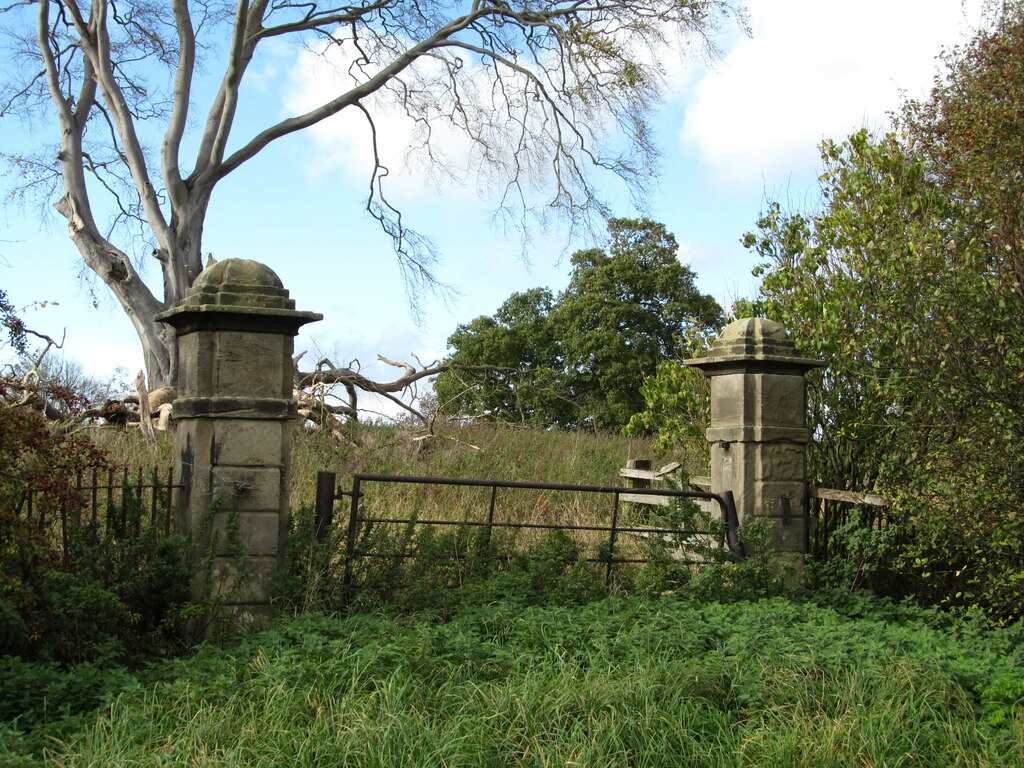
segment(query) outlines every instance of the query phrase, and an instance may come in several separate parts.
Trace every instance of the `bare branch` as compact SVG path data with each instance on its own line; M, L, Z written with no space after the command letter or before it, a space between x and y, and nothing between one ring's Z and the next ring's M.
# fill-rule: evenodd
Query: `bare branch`
M342 417L358 422L359 410L356 391L378 395L410 414L423 424L429 426L432 420L411 403L409 396L404 399L399 395L411 391L416 383L448 370L499 371L511 371L509 369L486 366L470 366L434 363L428 366L417 367L405 362L393 361L378 354L378 360L392 366L403 370L403 374L391 382L379 382L370 379L358 371L358 361L353 361L349 367L338 367L326 358L320 360L312 371L301 372L296 366L294 382L301 416L311 411L319 414L316 419L306 416L315 423L322 424L324 418L336 419ZM339 404L327 403L328 398L334 396L333 387L343 387L346 391L347 402ZM303 354L293 359L297 365Z
M47 110L59 123L59 163L27 163L23 190L46 195L58 173L64 189L57 205L84 260L117 297L142 338L151 386L174 383L177 373L171 332L151 319L154 312L179 303L202 268L202 236L208 208L217 183L277 140L354 107L367 119L372 156L365 208L391 239L413 308L418 286L441 288L433 274L436 254L430 241L411 227L386 190L392 163L376 131L381 122L398 118L412 127L404 160L421 165L433 177L460 183L474 177L480 190L496 196L496 215L527 236L530 226L561 214L573 229L609 214L592 175L610 173L625 181L635 199L658 161L645 119L659 92L662 47L673 31L704 39L728 6L725 0L473 0L453 4L427 0L353 0L336 3L308 0L212 0L39 0L6 0L3 32L16 42L15 60L25 71L8 71L0 98L0 116ZM235 118L243 83L262 41L289 41L333 64L340 83L320 104L280 121L275 116L249 136L237 137ZM203 51L215 49L226 58L216 94L194 136L190 124ZM128 255L156 254L164 282L161 299L144 283ZM445 152L446 131L467 141L466 151ZM183 146L198 147L192 167L183 167ZM109 210L111 226L102 233L95 220ZM144 144L156 136L159 148Z

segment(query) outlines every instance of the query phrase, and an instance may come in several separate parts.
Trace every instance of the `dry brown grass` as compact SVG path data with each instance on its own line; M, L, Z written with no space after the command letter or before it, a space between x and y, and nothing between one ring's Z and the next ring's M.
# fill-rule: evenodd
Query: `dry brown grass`
M291 505L294 510L313 508L318 470L336 472L339 486L348 491L353 473L449 477L595 485L621 485L618 470L628 459L654 455L653 441L606 433L549 431L490 424L449 425L425 440L416 430L398 426L361 426L351 432L352 441L344 444L321 433L296 428L291 475ZM454 519L486 513L490 489L370 484L364 490L375 514L402 517L414 514L421 518ZM578 526L606 520L613 506L610 496L551 491L501 490L497 498L496 521L560 523ZM136 430L93 428L90 433L117 466L173 466L173 438L169 433L159 434L156 443L147 442Z

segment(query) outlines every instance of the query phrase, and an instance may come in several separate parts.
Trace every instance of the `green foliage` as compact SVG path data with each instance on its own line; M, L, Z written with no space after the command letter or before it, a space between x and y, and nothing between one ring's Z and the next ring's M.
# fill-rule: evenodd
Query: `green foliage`
M841 145L824 143L822 184L826 207L817 217L784 216L776 205L759 223L760 234L746 240L764 259L761 309L785 325L802 351L827 358L830 368L811 379L811 427L819 439L814 449L813 482L826 487L877 490L896 499L893 518L907 520L895 553L895 532L876 537L874 561L901 574L903 585L924 599L955 606L982 606L996 620L1012 619L1024 608L1020 553L1024 530L1018 515L1024 501L1019 464L1004 460L1024 428L1024 391L1016 383L1024 377L1021 302L1001 289L1002 264L989 244L972 238L974 214L937 184L925 161L892 134L877 141L862 131ZM864 564L867 544L847 529L843 533Z
M15 518L5 537L6 547L0 570L4 592L0 613L0 652L64 662L134 660L181 651L183 638L179 613L188 599L188 575L185 563L189 548L187 537L175 534L166 535L148 524L148 513L129 492L121 509L108 509L98 523L80 521L74 514L68 516L63 537L67 544L62 553L32 525Z
M992 251L992 258L998 266L990 275L1008 296L1024 293L1024 224L1021 207L1024 138L1020 127L1024 122L1024 5L1017 0L996 5L989 29L977 37L970 45L945 53L945 77L937 80L930 99L911 102L906 106L901 124L917 152L927 158L929 171L966 211L965 232Z
M516 422L572 427L588 422L600 428L623 427L642 407L641 384L654 373L659 363L679 355L679 337L690 330L718 329L722 321L721 309L711 297L697 292L694 273L678 261L676 239L661 225L648 220L611 219L609 248L579 251L572 256L573 269L567 289L555 297L545 288L512 295L492 317L480 317L458 328L448 341L453 351L447 361L461 367L441 374L434 386L445 412Z
M817 536L827 536L827 545L806 565L809 582L825 588L838 587L852 590L869 589L876 592L893 595L901 594L897 562L906 537L903 526L894 523L881 528L874 526L865 509L854 508L848 519L834 530Z
M555 301L549 289L537 288L510 296L492 317L482 316L458 327L448 340L448 346L455 350L446 362L467 366L491 366L485 370L456 370L443 372L435 381L435 391L444 412L489 415L495 419L530 424L571 424L578 416L576 408L563 384L561 373L553 363L561 358L561 345L551 321Z
M308 518L297 526L298 534L288 550L291 556L289 574L278 583L278 604L284 611L319 610L361 610L386 608L390 612L406 613L419 610L433 610L447 616L457 606L500 601L511 604L574 603L601 598L608 593L603 564L587 562L588 550L563 530L550 530L532 542L523 542L507 530L460 524L448 526L363 524L357 532L356 553L373 552L373 557L356 557L351 564L352 589L345 588L345 531L338 525L323 543L307 533Z
M0 765L19 765L15 758L21 757L26 765L34 765L30 755L43 753L61 734L90 727L95 720L97 710L109 706L118 696L139 687L137 676L122 666L84 662L66 669L52 662L26 661L13 656L2 656L0 660Z
M306 613L342 605L345 597L343 586L343 559L340 553L344 552L345 526L338 524L332 526L328 537L320 541L315 535L313 510L309 507L303 507L289 512L286 567L277 574L274 586L272 600L280 613Z
M0 510L8 514L18 510L26 503L29 488L42 491L37 510L46 515L56 514L62 507L74 507L80 500L75 485L76 472L97 466L105 466L104 455L90 440L50 429L41 413L25 408L0 408Z
M1011 673L1004 673L996 676L987 684L981 685L977 688L985 722L995 726L1003 727L1012 725L1015 719L1019 718L1024 709L1024 680L1019 674Z
M638 583L646 585L646 592L651 595L671 593L700 601L716 601L729 602L766 597L783 593L786 589L781 566L769 543L770 523L760 520L750 522L737 531L738 545L735 551L727 546L727 531L725 522L721 518L711 516L692 500L676 497L668 507L652 507L640 523L662 528L674 528L678 532L660 537L646 538L645 555L651 559L638 574ZM687 483L684 475L678 481L670 482L670 487L680 487Z
M0 653L67 662L129 660L180 649L179 607L187 599L188 581L184 560L189 546L185 536L163 534L149 524L149 512L127 488L122 495L123 503L103 510L95 522L86 509L84 494L76 488L76 473L105 465L104 454L87 439L51 430L39 413L22 409L0 409ZM31 521L27 516L29 489L34 490Z
M710 423L710 384L699 370L682 365L682 359L700 356L710 347L716 333L710 329L691 328L681 337L676 359L668 359L659 363L654 375L645 379L640 391L645 405L644 410L634 414L627 425L625 434L637 436L652 433L658 434L656 446L663 452L679 452L682 456L684 465L688 470L703 471L708 467L710 446L704 435Z
M1024 731L1019 700L1022 663L1019 632L978 630L971 624L937 629L928 614L863 600L858 618L822 605L776 598L727 604L619 597L579 606L478 605L461 609L441 623L433 613L410 616L297 616L231 650L204 648L193 658L166 663L142 686L121 683L93 691L122 690L94 719L62 731L47 762L54 765L177 763L388 766L393 765L665 765L697 766L860 765L1019 765Z
M615 547L605 532L584 530L589 525L609 525L607 501L594 496L563 496L557 504L532 491L518 495L506 490L496 512L494 527L484 524L488 498L478 489L412 485L418 491L392 511L377 505L374 483L361 485L361 517L374 519L357 525L351 542L345 521L337 519L323 542L314 537L311 511L307 508L291 520L288 571L278 579L276 601L282 612L384 610L402 613L431 609L446 617L458 606L495 602L524 605L585 602L613 594L673 594L727 601L778 594L784 589L776 559L768 544L767 527L754 523L740 532L742 550L735 553L725 546L725 525L686 498L658 508L627 505L620 509ZM515 521L535 528L504 528L500 524L512 510ZM675 533L634 533L621 528L673 529ZM519 510L534 507L531 517ZM558 519L559 510L572 516ZM448 520L441 525L424 521Z
M1011 621L1023 612L1024 468L1014 457L1024 435L1024 293L1020 288L1020 239L1014 240L1024 188L1015 145L997 148L1005 132L1020 133L1018 110L998 105L1024 86L1019 53L1024 27L1020 6L1006 8L998 27L947 59L947 75L926 102L908 104L901 116L904 134L873 137L863 130L841 143L823 143L822 210L815 215L785 214L774 204L744 242L761 257L763 281L758 311L785 324L802 352L828 359L829 369L811 376L811 423L816 437L812 482L826 487L876 490L895 499L891 517L900 531L861 536L848 528L838 533L859 562L832 569L831 578L897 588L954 608L982 607L994 621Z

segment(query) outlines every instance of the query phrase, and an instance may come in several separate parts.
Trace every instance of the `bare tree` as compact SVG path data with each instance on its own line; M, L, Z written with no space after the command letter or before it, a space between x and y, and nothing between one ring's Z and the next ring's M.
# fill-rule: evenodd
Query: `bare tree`
M0 9L14 64L0 96L0 117L48 112L56 116L60 149L7 157L22 177L21 192L53 198L86 265L108 286L134 325L142 343L151 386L174 385L177 373L172 331L154 320L156 313L179 303L201 269L203 225L216 184L275 141L350 108L367 120L373 164L365 206L391 238L407 280L431 284L431 244L407 226L384 192L386 174L377 140L376 123L395 108L412 120L417 132L410 147L419 160L443 172L449 168L431 136L441 125L465 134L471 145L469 162L498 194L498 206L524 224L530 214L558 211L574 222L607 213L594 187L594 173L607 170L640 191L657 160L646 121L661 87L660 51L679 36L709 45L709 35L731 10L727 0L366 0L342 6L307 0L238 0L234 7L209 0L55 0L17 0ZM243 137L233 135L241 85L261 44L283 39L338 61L341 86L326 102ZM224 62L219 86L204 118L197 120L197 79L217 60ZM131 244L143 241L159 264L163 289L147 285Z

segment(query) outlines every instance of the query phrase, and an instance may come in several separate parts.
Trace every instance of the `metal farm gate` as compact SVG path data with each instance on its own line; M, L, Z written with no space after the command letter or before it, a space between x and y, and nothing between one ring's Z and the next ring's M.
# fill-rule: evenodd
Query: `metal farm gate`
M599 557L586 557L588 561L606 563L605 580L610 582L613 565L648 562L649 558L616 555L618 534L633 534L643 537L664 537L674 535L715 535L719 537L718 546L742 554L737 535L737 515L732 492L715 493L664 489L643 489L614 486L577 485L512 481L370 474L353 474L351 491L338 490L336 472L318 472L315 518L316 538L326 538L334 521L334 501L349 497L344 569L344 584L347 589L353 586L353 564L357 559L370 557L413 558L416 551L390 552L361 551L357 544L360 527L365 525L438 526L483 528L488 539L493 529L527 529L603 533L607 534L607 550ZM459 519L423 519L416 516L397 515L390 517L364 513L363 500L372 496L371 488L389 484L412 484L423 487L451 486L490 489L478 516ZM612 497L610 519L608 525L526 522L504 519L497 515L499 491L544 491L565 492ZM715 533L709 530L684 530L677 528L640 525L628 520L624 524L620 509L620 496L636 494L675 498L712 500L718 505L725 530Z

